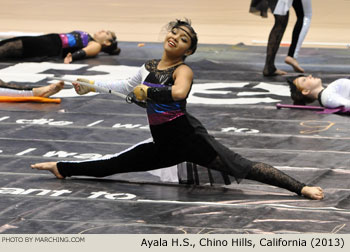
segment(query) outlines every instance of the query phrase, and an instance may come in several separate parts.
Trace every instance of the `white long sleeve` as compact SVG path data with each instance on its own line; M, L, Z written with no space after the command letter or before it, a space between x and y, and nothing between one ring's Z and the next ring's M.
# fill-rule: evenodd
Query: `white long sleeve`
M143 64L134 76L128 77L130 78L117 80L116 79L110 80L106 80L100 81L102 80L96 80L94 84L95 85L103 88L121 93L126 95L130 93L133 89L136 86L142 83L142 82L148 73Z

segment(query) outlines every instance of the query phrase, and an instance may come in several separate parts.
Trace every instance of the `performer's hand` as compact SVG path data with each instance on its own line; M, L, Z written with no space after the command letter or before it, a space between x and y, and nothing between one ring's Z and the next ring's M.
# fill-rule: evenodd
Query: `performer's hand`
M147 99L147 90L149 87L145 85L141 84L135 87L133 91L137 100L140 101L146 101Z
M64 63L67 64L71 63L73 61L72 54L70 53L68 53L64 59Z
M77 94L82 95L91 92L95 92L95 90L94 88L76 83L72 82L74 83L72 83ZM78 78L77 81L84 82L89 84L94 85L94 82L95 81L82 78Z

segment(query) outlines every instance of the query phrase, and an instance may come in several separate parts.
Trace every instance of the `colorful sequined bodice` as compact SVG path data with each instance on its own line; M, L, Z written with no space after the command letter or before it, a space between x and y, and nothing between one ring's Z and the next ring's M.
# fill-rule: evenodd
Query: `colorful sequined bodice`
M151 125L156 125L168 122L173 120L185 114L186 106L186 100L182 100L180 101L176 101L169 103L163 104L150 101L147 102L147 113L150 126ZM158 70L157 67L159 60L151 60L146 63L145 66L146 69L149 73L143 83L144 84L150 87L157 87L170 86L174 85L173 73L179 65L169 68L165 70Z
M70 33L63 33L58 35L60 36L62 43L62 48L74 48L81 49L87 46L87 45L92 39L92 38L88 33L81 31L74 31Z

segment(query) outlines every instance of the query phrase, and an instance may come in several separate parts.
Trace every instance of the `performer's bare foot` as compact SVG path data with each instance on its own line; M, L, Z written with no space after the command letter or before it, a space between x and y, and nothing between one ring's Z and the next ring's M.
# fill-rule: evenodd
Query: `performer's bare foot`
M304 186L301 191L301 194L305 197L316 200L320 200L324 198L324 194L322 188L318 187L316 187Z
M299 64L295 58L288 56L285 59L285 63L291 65L293 68L295 72L304 73L305 71L304 69L299 66Z
M59 82L45 86L36 88L33 88L33 95L39 97L44 97L46 98L57 93L58 92L64 87L64 83L63 81L59 81Z
M41 163L38 163L31 165L31 168L34 169L43 170L47 170L54 174L58 179L62 179L64 178L59 172L57 166L57 162L45 162Z
M276 69L275 72L271 73L265 71L264 69L263 74L263 75L267 77L272 76L285 75L288 73L284 71L279 69Z

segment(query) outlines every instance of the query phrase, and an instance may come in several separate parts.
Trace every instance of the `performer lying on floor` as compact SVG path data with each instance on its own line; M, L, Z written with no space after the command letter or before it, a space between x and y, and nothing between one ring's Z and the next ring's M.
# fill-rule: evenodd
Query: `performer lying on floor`
M123 152L106 159L101 159L71 162L67 161L38 163L30 166L35 169L51 171L58 179L73 176L87 176L102 177L119 173L145 171L168 167L187 161L212 169L224 172L235 178L238 183L244 178L254 180L283 188L312 199L320 200L324 197L323 190L319 187L307 186L268 164L249 160L232 151L220 143L207 132L200 122L186 111L186 101L193 82L193 73L190 67L184 63L185 58L195 52L197 47L197 35L188 21L177 20L169 23L169 32L166 36L163 44L164 50L161 60L148 60L140 69L139 74L133 77L131 83L143 83L133 88L132 84L128 86L117 81L105 84L95 81L94 85L111 88L117 91L127 88L133 89L129 96L135 96L138 101L146 102L148 118L153 142L142 143ZM76 85L76 90L82 94L92 91L90 87Z
M19 97L50 97L50 96L55 94L61 90L64 86L64 82L60 81L56 83L40 87L33 88L29 87L22 87L18 85L4 82L0 79L0 96Z
M321 106L328 108L334 108L342 106L347 109L350 109L350 79L341 78L336 80L331 83L325 88L322 84L322 80L319 78L315 78L311 75L305 76L300 75L300 76L292 78L286 78L290 86L291 93L291 97L293 100L295 105L304 105L318 100Z
M102 51L111 55L115 55L119 54L120 50L117 45L118 45L115 33L110 31L100 30L102 31L97 32L92 36L86 32L80 31L75 31L68 33L54 33L37 36L26 36L16 37L0 41L0 59L20 59L38 57L56 57L60 56L64 58L64 63L70 63L77 60L95 56Z

